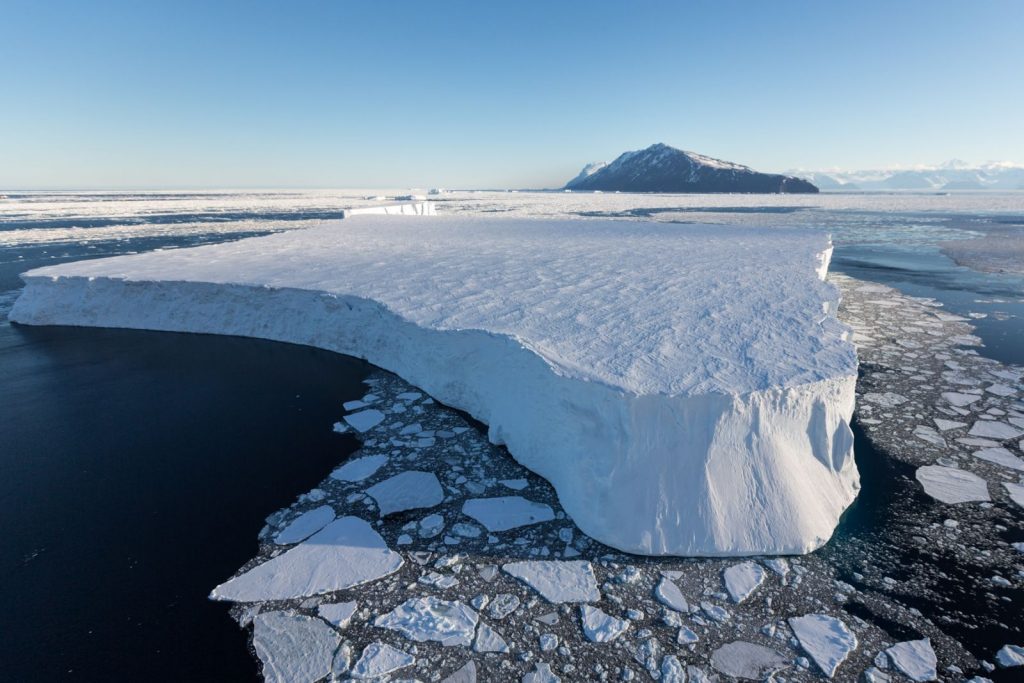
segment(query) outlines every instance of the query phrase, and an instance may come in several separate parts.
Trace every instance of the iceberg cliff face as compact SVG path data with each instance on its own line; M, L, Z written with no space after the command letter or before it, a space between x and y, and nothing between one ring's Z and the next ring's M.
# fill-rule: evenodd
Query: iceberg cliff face
M106 326L241 335L311 345L369 359L488 424L492 441L506 444L515 458L552 482L566 510L587 534L618 549L645 554L724 555L807 552L823 544L859 488L848 424L853 409L856 357L845 330L833 317L838 293L822 279L831 249L827 237L815 232L607 221L533 221L364 216L316 228L231 243L60 265L30 272L11 318L21 323Z

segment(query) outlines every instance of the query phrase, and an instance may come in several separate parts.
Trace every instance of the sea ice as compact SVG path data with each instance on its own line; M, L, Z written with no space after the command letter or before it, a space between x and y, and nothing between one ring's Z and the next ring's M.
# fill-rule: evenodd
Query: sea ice
M963 407L975 402L982 398L980 395L955 392L942 392L942 397L951 404L958 407Z
M319 616L337 628L342 629L347 628L357 607L357 602L351 601L352 602L332 603L323 603L317 606L317 612Z
M253 620L253 648L263 664L263 679L269 683L313 683L330 674L333 655L342 640L337 632L322 621L307 616L277 611L258 614Z
M347 462L333 471L330 476L338 481L354 482L363 481L377 472L381 467L387 463L388 459L387 455L372 455L354 459Z
M488 625L481 621L478 629L476 638L473 646L475 651L481 653L487 653L492 652L501 653L505 653L509 652L509 648L505 640L498 632Z
M1024 460L1014 455L1008 449L1001 447L989 447L974 452L972 456L1005 467L1020 471L1024 471Z
M928 495L944 503L952 504L975 501L989 501L990 499L986 481L977 476L964 470L943 466L931 465L918 468L915 474L916 479L920 482Z
M503 565L504 571L533 588L551 603L578 602L598 602L601 598L591 564L586 561L521 561Z
M365 432L376 426L383 421L385 416L381 411L374 409L363 410L363 411L344 416L346 422L355 429L360 432Z
M827 677L832 678L839 666L857 646L857 638L840 619L824 614L810 614L805 616L790 618L788 622L803 649L814 661Z
M213 599L246 602L278 600L315 595L344 589L379 579L398 570L404 564L401 555L390 550L379 534L366 522L359 518L347 516L335 520L303 542L281 554L216 587L209 596Z
M723 573L723 579L726 589L734 603L740 603L750 596L765 579L765 571L760 565L754 562L748 561L728 567Z
M328 504L303 513L294 519L288 526L275 536L274 542L280 545L289 545L303 540L333 521L335 517L334 509Z
M31 271L9 318L20 323L123 327L257 337L308 345L365 358L488 424L490 438L553 485L566 511L588 536L624 551L661 555L732 555L805 553L824 544L859 488L849 421L853 413L857 364L849 330L835 319L839 290L823 280L832 254L828 236L817 230L668 224L648 221L554 220L362 216L335 223L234 242L61 264ZM370 407L343 418L356 429L369 429L383 421L383 412Z
M459 645L468 646L472 643L478 620L478 615L473 609L459 601L447 601L430 596L425 597L411 598L397 607L392 612L377 617L374 621L375 626L399 631L407 638L421 642L429 640L436 641L445 646Z
M556 675L552 671L549 664L542 662L538 662L532 672L529 672L522 677L521 683L560 683L561 679Z
M935 680L937 676L937 659L929 639L925 638L921 640L900 642L887 649L885 653L895 667L913 681L922 682Z
M364 648L363 652L351 669L351 677L355 679L378 679L415 663L415 658L409 654L384 643L374 642Z
M448 676L441 680L441 683L476 683L477 679L477 671L475 662L471 660L460 668Z
M525 489L528 485L528 481L525 479L508 479L499 481L501 484L508 488L519 491Z
M656 586L654 592L656 599L664 605L678 612L685 613L690 609L687 601L678 587L674 582L667 577L662 577Z
M1003 646L996 654L995 658L997 663L1002 667L1007 668L1024 666L1024 647L1010 644Z
M1024 431L1016 428L1008 424L994 420L977 420L969 431L969 435L978 437L996 439L994 440L1003 441L1016 438L1024 434Z
M554 513L550 506L525 499L519 496L472 499L466 501L463 507L463 513L481 523L491 532L508 530L519 527L554 520Z
M1024 509L1024 485L1005 482L1004 485L1012 501Z
M630 624L628 620L616 618L595 607L587 605L580 605L583 632L586 638L592 642L601 643L612 641L618 637L628 629Z
M721 646L714 651L711 658L713 668L721 673L738 678L761 681L768 674L785 666L786 660L779 652L761 645L744 641L734 641Z
M444 493L436 476L432 472L416 471L405 471L380 482L367 489L366 493L376 501L381 518L397 512L413 509L434 507L444 501Z

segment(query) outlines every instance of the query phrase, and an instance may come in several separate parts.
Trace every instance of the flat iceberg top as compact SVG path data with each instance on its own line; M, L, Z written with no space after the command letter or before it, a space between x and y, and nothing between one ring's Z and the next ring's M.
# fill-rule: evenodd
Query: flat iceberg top
M433 330L476 330L513 339L542 357L557 374L603 383L633 394L687 395L711 392L736 393L792 386L856 373L856 356L843 327L831 315L838 298L837 289L821 280L832 248L826 234L814 230L671 224L635 221L490 219L455 217L361 216L308 229L214 245L71 263L29 271L24 279L68 277L201 282L310 290L375 301L405 320Z

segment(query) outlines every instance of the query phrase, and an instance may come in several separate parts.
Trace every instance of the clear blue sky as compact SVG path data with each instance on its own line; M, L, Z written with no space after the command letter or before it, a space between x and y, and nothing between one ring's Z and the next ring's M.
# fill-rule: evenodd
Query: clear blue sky
M708 2L409 2L336 0L260 2L203 1L59 2L4 0L0 5L0 187L371 187L375 186L532 187L560 185L587 163L659 141L767 170L834 167L857 168L940 162L949 158L1024 161L1024 1L1008 1Z

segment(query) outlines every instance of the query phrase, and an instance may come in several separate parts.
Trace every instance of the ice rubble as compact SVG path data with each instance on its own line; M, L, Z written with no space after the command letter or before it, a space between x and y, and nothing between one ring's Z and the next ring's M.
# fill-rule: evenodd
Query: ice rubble
M10 319L23 323L123 327L250 336L310 345L366 358L489 424L490 438L553 484L565 509L585 533L620 550L649 554L726 555L802 553L823 545L859 487L848 424L853 410L857 360L846 329L833 318L839 293L823 281L831 251L828 238L817 231L667 224L650 222L361 216L308 229L228 243L65 264L31 271Z

